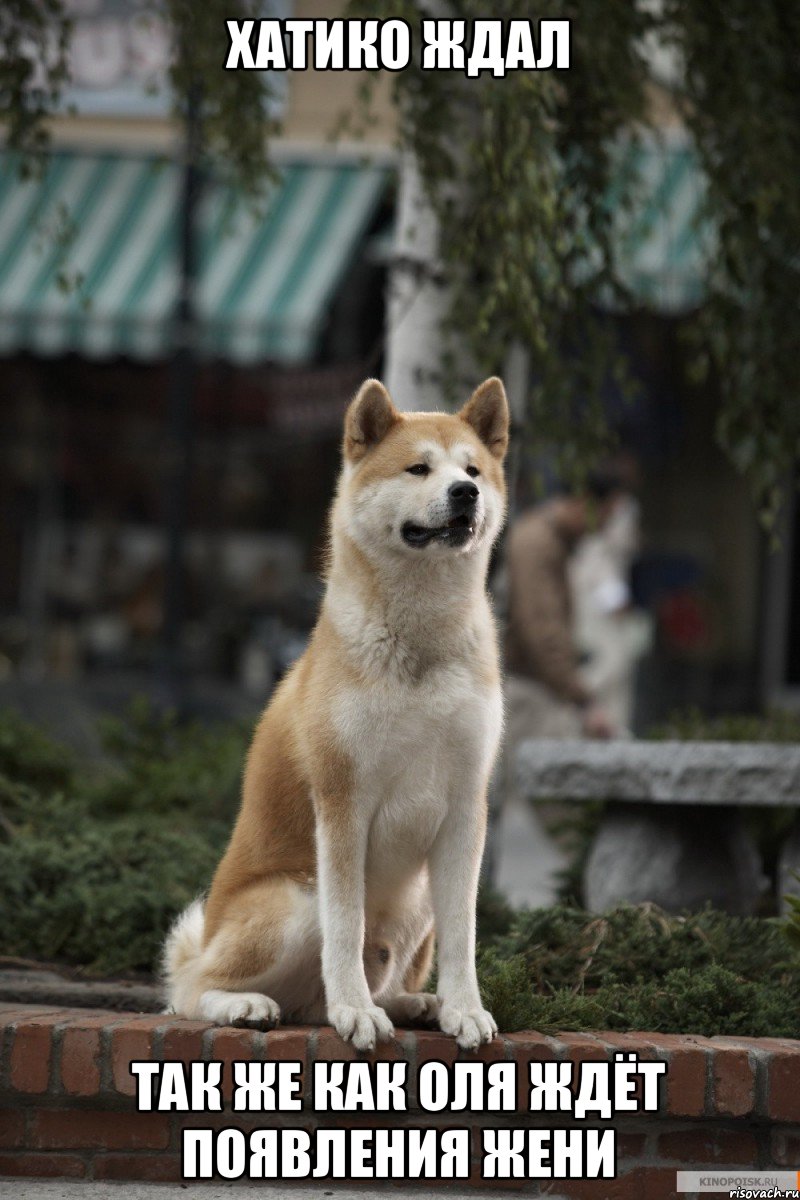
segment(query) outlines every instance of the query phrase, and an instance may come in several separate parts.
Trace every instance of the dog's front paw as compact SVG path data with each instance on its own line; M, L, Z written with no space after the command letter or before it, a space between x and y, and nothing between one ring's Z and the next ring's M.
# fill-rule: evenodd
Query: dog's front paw
M444 1002L441 1006L439 1013L439 1024L442 1031L455 1037L459 1046L465 1049L475 1049L482 1043L490 1042L497 1032L497 1025L490 1013L478 1006L461 1006Z
M374 1050L377 1041L389 1041L394 1033L392 1022L382 1008L375 1006L356 1007L344 1004L333 1004L328 1008L328 1018L338 1034L346 1041L350 1041L359 1050Z
M258 1028L271 1028L278 1024L280 1017L280 1009L276 1002L269 997L260 993L230 992L219 990L209 990L200 997L200 1013L203 1018L219 1025L231 1025Z
M437 997L430 993L401 993L390 998L386 1003L386 1011L395 1023L400 1024L411 1022L431 1023L437 1019L439 1012L439 1002Z

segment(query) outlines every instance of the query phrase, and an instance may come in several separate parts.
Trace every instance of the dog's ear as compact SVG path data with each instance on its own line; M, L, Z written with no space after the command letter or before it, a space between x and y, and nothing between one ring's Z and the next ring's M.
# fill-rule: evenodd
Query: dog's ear
M503 383L498 377L490 377L476 389L471 398L458 414L466 423L470 425L495 458L502 460L506 454L509 438L509 408Z
M394 425L402 419L400 414L395 408L387 391L381 382L375 379L369 379L364 382L347 410L344 429L344 454L349 461L355 462L361 459L369 450L380 442Z

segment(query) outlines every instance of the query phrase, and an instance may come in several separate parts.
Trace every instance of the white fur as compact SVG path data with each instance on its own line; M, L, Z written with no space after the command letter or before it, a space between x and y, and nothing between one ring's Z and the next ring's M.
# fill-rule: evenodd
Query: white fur
M162 974L165 979L176 980L183 978L187 970L198 958L202 952L204 920L202 899L196 899L180 914L173 924L166 940L162 956ZM170 998L177 1012L183 1011L180 1003L175 1004L175 997L172 993Z

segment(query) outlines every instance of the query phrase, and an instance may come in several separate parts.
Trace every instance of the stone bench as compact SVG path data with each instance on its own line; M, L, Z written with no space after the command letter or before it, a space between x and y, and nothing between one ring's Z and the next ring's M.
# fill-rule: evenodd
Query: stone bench
M767 884L758 850L742 818L742 807L800 806L800 747L762 743L529 740L521 744L517 759L518 778L525 795L536 801L608 802L587 860L584 878L584 900L589 909L600 912L621 902L653 902L672 912L697 908L707 903L736 914L753 914ZM779 865L779 895L800 891L793 874L800 866L800 828L796 825L782 850Z

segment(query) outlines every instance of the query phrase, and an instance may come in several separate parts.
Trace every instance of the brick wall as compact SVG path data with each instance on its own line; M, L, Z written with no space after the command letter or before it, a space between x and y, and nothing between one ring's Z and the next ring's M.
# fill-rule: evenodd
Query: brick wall
M308 1109L290 1119L263 1114L175 1114L136 1112L131 1060L222 1060L224 1090L230 1095L230 1064L237 1060L300 1060L306 1089L313 1061L357 1057L329 1028L282 1028L266 1033L212 1026L168 1017L6 1004L0 1008L0 1176L32 1175L102 1179L180 1180L181 1129L196 1126L255 1128L282 1122L311 1129L334 1119ZM418 1110L386 1118L337 1116L338 1122L367 1126L405 1120L416 1125L472 1126L475 1149L474 1182L481 1184L479 1166L480 1126L564 1125L558 1116L526 1115L528 1064L531 1060L608 1060L618 1050L635 1050L641 1058L667 1061L658 1114L636 1114L617 1120L619 1178L615 1181L564 1181L541 1183L541 1191L582 1200L657 1200L674 1195L676 1169L800 1168L800 1042L777 1039L739 1039L647 1034L562 1034L553 1039L529 1032L500 1037L477 1056L485 1061L514 1060L518 1065L520 1108L516 1114L429 1114ZM475 1061L475 1055L458 1054L453 1040L432 1032L401 1031L396 1042L380 1048L373 1057L408 1060L412 1109L416 1068L428 1058L452 1063L458 1057ZM501 1186L538 1195L536 1181L515 1181Z

